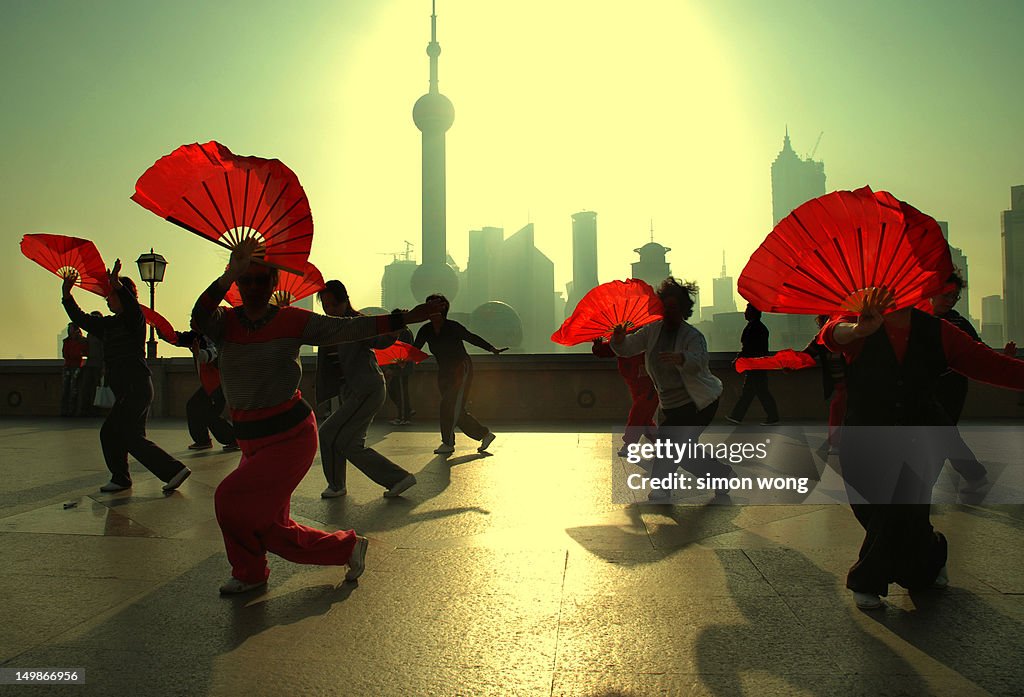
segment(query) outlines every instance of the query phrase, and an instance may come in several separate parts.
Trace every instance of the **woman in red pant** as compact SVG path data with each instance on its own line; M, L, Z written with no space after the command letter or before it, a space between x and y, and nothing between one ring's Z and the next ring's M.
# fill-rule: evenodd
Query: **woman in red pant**
M330 345L398 331L408 323L423 321L440 310L433 305L422 305L403 315L345 318L326 317L299 308L271 306L269 301L277 280L277 270L250 261L257 244L249 240L234 249L226 272L203 292L193 309L192 326L210 337L219 346L221 378L242 455L238 468L223 480L215 493L215 506L233 576L219 588L222 594L242 593L265 585L269 573L266 557L268 550L295 563L348 566L345 580L354 580L363 572L368 541L351 530L330 533L298 524L290 518L290 496L309 470L317 449L317 426L313 412L298 390L301 374L300 345ZM231 309L217 307L232 283L237 283L243 304Z
M626 456L628 445L638 442L642 436L647 435L652 441L657 431L653 418L659 405L656 389L644 366L645 358L643 354L629 357L617 357L617 362L618 371L626 383L630 392L632 401L631 408L627 418L627 426L622 438L623 444L618 452L618 456ZM603 342L600 338L593 341L592 354L599 357L616 357L609 343Z

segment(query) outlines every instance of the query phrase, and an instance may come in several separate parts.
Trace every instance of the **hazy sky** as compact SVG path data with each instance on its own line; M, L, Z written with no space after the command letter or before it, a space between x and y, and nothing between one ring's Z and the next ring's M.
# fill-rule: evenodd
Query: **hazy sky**
M787 123L797 152L805 155L824 131L816 158L825 161L828 189L883 188L949 224L951 241L970 256L972 313L978 315L982 295L1001 294L1000 212L1009 206L1009 186L1024 183L1023 94L1019 87L1024 2L813 2L744 0L603 2L592 0L439 0L440 86L455 105L455 122L448 134L448 246L457 263L465 265L468 229L502 225L508 234L533 221L539 246L555 263L558 290L571 278L571 213L586 209L598 211L600 280L626 277L653 219L656 239L669 247L673 272L710 288L725 249L733 276L771 228L770 169ZM215 246L167 223L130 201L136 179L154 160L184 143L218 140L237 153L280 158L297 173L310 199L317 231L311 258L326 277L343 279L358 306L379 304L381 267L408 241L420 241L420 144L410 109L428 85L429 0L148 2L5 0L0 6L0 132L3 143L0 274L8 303L0 357L52 357L65 319L59 304L59 281L20 255L17 244L25 232L51 232L91 238L109 262L120 255L136 278L135 257L152 246L171 262L155 307L181 327L197 294L220 272L226 257ZM100 308L102 300L77 290L86 309ZM186 355L163 344L162 355Z

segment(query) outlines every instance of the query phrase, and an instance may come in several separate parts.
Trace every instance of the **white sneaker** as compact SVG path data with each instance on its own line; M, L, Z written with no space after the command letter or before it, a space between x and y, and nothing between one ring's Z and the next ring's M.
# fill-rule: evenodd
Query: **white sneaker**
M383 493L383 497L388 498L399 497L402 493L417 483L416 477L412 474L409 474Z
M361 536L357 536L357 541L348 564L349 569L345 576L346 581L356 580L361 575L365 569L365 558L368 546L368 539Z
M397 426L403 424L403 423L402 419L397 418L389 420L389 424Z
M853 593L856 605L859 609L868 610L882 608L884 604L878 594L864 593L854 591Z
M490 445L492 444L496 437L493 432L488 432L483 438L480 446L478 447L477 451L481 453L485 452Z
M177 474L162 487L163 492L170 492L176 489L191 475L192 471L187 467L183 467Z
M399 425L411 425L412 421L408 419L405 419L401 420Z
M454 446L443 443L434 450L434 454L445 455L451 454L455 451Z
M933 588L940 589L944 589L948 587L949 583L948 573L946 564L939 571L935 579L932 584Z
M126 485L118 484L112 481L111 481L106 484L100 487L99 491L106 493L115 492L126 490L131 488L131 484Z
M739 419L735 419L730 416L726 416L725 420L732 424L736 424L738 426L744 422Z
M249 584L242 581L232 576L228 581L221 585L219 589L220 594L225 595L230 595L244 593L262 587L266 585L266 581Z
M347 495L347 489L348 488L344 487L339 490L336 490L328 486L321 493L321 498L329 499L332 498L341 497Z

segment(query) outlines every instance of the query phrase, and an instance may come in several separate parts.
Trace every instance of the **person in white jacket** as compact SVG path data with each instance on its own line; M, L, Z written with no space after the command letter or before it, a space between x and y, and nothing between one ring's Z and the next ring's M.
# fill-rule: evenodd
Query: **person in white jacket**
M702 333L685 321L692 315L697 285L692 283L682 283L671 276L660 284L657 293L664 306L664 318L644 326L628 335L625 327L617 327L612 338L611 347L618 356L631 356L644 353L646 370L654 382L660 404L658 426L658 439L676 442L698 442L701 434L715 416L723 389L721 381L710 372L706 340ZM659 479L671 474L680 466L698 477L732 477L733 469L714 458L698 457L685 459L678 464L670 459L655 461L651 476ZM650 499L668 499L671 491L656 489L650 492ZM727 493L728 488L717 488L718 493Z

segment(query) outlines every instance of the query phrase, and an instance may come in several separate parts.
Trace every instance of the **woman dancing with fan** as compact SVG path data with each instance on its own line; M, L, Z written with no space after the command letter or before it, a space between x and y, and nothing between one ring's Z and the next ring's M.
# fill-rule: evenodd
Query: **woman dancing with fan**
M146 322L139 304L135 284L130 278L119 276L121 264L118 258L109 274L110 293L107 297L107 305L114 315L97 317L83 312L72 296L71 291L78 277L76 272L69 273L62 285L63 305L71 321L79 327L102 338L106 381L117 399L100 430L100 437L104 458L111 475L111 481L99 489L103 492L124 491L132 486L127 457L129 453L165 483L162 490L169 492L179 487L191 473L190 469L146 438L146 422L154 394L150 371L145 358Z
M321 495L324 499L347 495L346 477L347 461L351 463L377 484L385 488L384 497L397 497L417 482L415 476L365 444L367 431L374 417L386 401L386 388L384 378L373 349L383 349L394 344L397 335L389 334L362 340L321 347L317 356L316 395L319 408L325 411L333 397L340 396L340 407L320 423L319 437L321 458L327 486ZM353 308L344 284L337 280L330 280L317 295L327 316L347 318L366 317Z
M692 315L697 286L692 283L681 283L673 278L667 278L656 291L664 309L664 318L645 325L632 334L627 334L624 326L616 325L610 345L616 354L625 357L644 354L646 369L656 387L660 403L659 440L696 443L715 415L723 388L721 381L710 372L706 340L702 333L685 321ZM733 469L715 459L699 456L683 460L680 466L699 477L732 477L735 473ZM654 461L651 478L663 478L674 472L677 466L671 459ZM656 488L649 493L649 500L670 500L671 491ZM718 493L727 493L728 489L720 489Z
M929 519L931 491L949 449L950 419L935 396L935 384L947 369L989 384L1019 389L1024 385L1024 363L990 350L951 324L913 308L924 300L949 289L947 280L953 271L948 244L935 220L889 194L865 187L855 191L837 191L805 203L780 222L751 257L738 282L741 295L772 312L825 313L840 315L824 326L820 335L827 350L843 353L847 366L847 404L839 461L853 513L866 531L857 561L847 574L847 585L860 609L879 609L892 581L912 590L948 585L946 538L934 530Z
M215 506L233 576L219 588L222 594L242 593L263 586L269 575L266 556L268 551L296 563L347 566L346 581L358 578L364 570L368 540L349 530L330 533L295 523L289 516L291 494L309 470L317 449L317 425L312 409L303 399L298 387L301 379L300 346L305 345L327 346L398 331L407 323L420 322L441 311L439 304L424 304L402 315L345 318L327 317L293 307L271 306L270 298L277 281L277 270L252 261L259 243L251 237L235 246L226 271L203 292L193 308L193 327L211 337L219 346L222 384L231 411L237 440L243 453L238 468L226 477L216 489ZM243 305L229 309L217 307L228 289L237 281Z
M449 455L454 452L456 425L471 438L481 441L478 452L484 453L496 437L488 427L480 424L466 409L473 373L471 359L464 346L465 341L499 356L506 348L497 349L484 339L468 331L461 323L447 319L449 304L444 295L434 294L427 297L428 302L438 303L442 309L441 314L434 317L418 331L413 344L418 350L427 344L438 363L438 388L441 393L440 418L441 444L434 450L434 454Z

